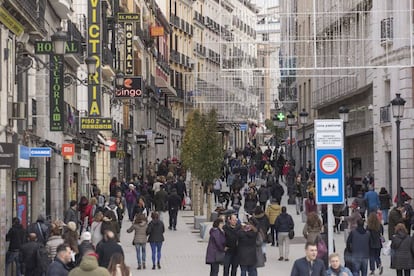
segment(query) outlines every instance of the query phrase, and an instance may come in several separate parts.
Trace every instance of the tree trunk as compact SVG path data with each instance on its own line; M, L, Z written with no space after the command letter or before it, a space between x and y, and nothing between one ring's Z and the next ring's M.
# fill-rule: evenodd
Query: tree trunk
M202 216L204 215L204 189L202 184L200 183L198 191L199 203L200 203L199 206L199 215Z
M207 202L207 221L210 221L211 219L212 208L211 201L212 203L211 190L211 184L209 184L207 190L206 196Z
M191 198L192 202L191 207L194 212L195 217L196 216L198 215L197 213L198 209L197 208L196 191L197 187L196 185L196 181L193 179L191 179Z

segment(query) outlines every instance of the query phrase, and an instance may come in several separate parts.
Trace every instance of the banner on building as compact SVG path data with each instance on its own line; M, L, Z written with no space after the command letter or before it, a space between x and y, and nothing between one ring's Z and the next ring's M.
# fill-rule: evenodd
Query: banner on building
M50 110L50 131L63 131L64 127L64 100L63 67L63 55L50 55L50 63L52 70L50 74L50 94L49 98Z
M94 117L101 117L101 81L102 77L101 73L102 57L102 37L101 32L102 28L101 11L101 0L96 0L92 1L88 1L88 41L87 39L88 56L92 57L97 59L96 70L96 74L89 76L88 91L88 112L89 116Z

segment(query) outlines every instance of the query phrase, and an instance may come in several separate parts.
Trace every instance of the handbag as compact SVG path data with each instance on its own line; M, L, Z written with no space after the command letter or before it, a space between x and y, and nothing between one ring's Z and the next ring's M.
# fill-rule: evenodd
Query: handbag
M272 243L273 241L273 237L272 233L268 233L266 238L267 242L268 243Z
M215 256L215 261L216 263L223 264L224 262L225 256L225 252L217 252Z
M324 240L320 237L318 237L317 240L317 258L323 258L327 253L328 252L326 244Z
M288 234L289 239L293 239L295 235L295 233L293 229L291 229Z

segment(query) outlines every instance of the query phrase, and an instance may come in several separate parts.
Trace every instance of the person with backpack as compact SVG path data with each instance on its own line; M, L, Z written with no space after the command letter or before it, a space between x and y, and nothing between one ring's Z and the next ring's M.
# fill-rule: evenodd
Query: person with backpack
M51 261L48 256L47 251L42 244L37 241L37 236L35 232L30 232L28 238L28 242L22 245L20 249L20 254L19 258L21 263L22 273L26 276L40 276L44 272L46 272L47 267ZM44 254L39 253L41 247L43 247L46 254L46 258L44 258Z
M367 275L369 257L370 239L370 232L364 228L364 220L360 219L357 223L357 228L350 233L346 243L346 247L351 254L352 264L352 271L354 275L359 275L360 271L363 275Z
M42 244L45 245L49 237L49 227L46 225L44 216L43 215L39 215L35 223L32 223L29 227L29 233L35 233L37 237L37 241Z

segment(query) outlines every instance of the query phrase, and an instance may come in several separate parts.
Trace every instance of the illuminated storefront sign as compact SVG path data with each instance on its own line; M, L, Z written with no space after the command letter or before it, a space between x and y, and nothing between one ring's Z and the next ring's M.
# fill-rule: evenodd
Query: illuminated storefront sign
M83 130L111 130L112 128L112 118L84 117L80 119L80 129Z

